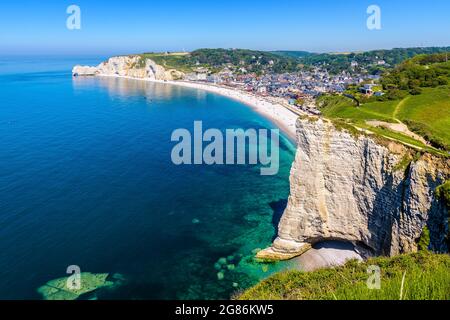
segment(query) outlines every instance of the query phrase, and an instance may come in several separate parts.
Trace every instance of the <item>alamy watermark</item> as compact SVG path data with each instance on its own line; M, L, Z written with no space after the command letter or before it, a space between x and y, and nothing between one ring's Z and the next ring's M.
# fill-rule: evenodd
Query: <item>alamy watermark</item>
M66 21L66 25L67 29L72 30L80 30L81 28L81 10L79 6L75 5L71 5L67 7L66 12L69 16Z
M66 287L70 290L80 290L81 288L81 270L79 266L75 265L71 265L67 267L66 273L71 275L67 278L66 283Z
M367 288L371 290L380 290L381 288L381 270L379 266L375 265L370 265L367 269L367 274L368 272L369 276L366 283L367 284Z
M210 128L203 132L203 125L202 121L194 121L193 134L187 129L182 128L174 130L171 136L171 142L178 142L173 148L171 154L172 163L176 165L199 165L203 164L210 165L261 165L260 172L261 175L276 175L279 170L279 129L249 129L245 130L241 129L225 129L225 136L222 131L218 129Z
M381 10L380 6L376 5L370 5L367 9L367 13L369 16L366 24L368 29L371 30L381 30Z

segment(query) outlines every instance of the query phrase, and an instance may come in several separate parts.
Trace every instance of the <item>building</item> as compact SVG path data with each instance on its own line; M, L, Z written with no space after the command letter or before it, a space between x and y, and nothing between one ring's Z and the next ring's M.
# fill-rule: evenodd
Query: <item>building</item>
M257 92L261 94L265 94L269 91L268 90L266 86L261 86L257 88Z

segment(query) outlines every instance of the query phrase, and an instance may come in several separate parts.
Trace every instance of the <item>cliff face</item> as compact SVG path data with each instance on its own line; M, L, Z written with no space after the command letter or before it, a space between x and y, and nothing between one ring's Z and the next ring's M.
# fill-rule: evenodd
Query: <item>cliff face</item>
M139 56L121 56L119 57L112 57L107 61L102 63L96 67L84 66L75 66L72 71L73 75L80 76L94 76L98 75L109 76L120 76L154 80L177 80L184 77L183 73L173 69L167 70L150 59L144 59Z
M449 164L447 160L423 154L418 160L402 166L408 149L393 143L378 143L372 138L363 135L356 137L345 131L338 130L329 122L320 119L315 121L298 119L297 126L298 147L290 178L291 190L288 205L280 221L278 236L272 247L262 251L257 255L262 258L284 259L299 255L309 248L310 244L323 240L332 239L358 242L370 247L375 254L393 255L405 252L413 252L417 250L417 241L420 237L425 226L430 230L431 248L437 251L446 251L445 236L448 230L447 216L448 210L443 202L435 197L435 189L449 178Z

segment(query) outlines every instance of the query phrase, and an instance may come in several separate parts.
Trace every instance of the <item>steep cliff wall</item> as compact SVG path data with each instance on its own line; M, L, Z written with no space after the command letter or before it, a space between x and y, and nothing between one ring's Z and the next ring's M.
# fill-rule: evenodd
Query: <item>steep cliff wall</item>
M113 57L97 66L98 67L84 66L75 66L72 71L73 75L78 76L94 76L98 75L109 76L117 76L130 77L142 79L159 80L176 80L181 79L185 76L183 73L173 69L167 70L150 59L145 59L139 56L120 56L118 57Z
M449 160L423 154L410 162L405 161L410 151L400 145L390 142L380 143L376 138L364 135L356 136L344 130L339 130L331 123L325 120L299 119L297 123L298 147L290 178L291 189L287 207L280 221L278 236L272 247L258 253L259 258L286 259L301 254L317 241L332 239L351 241L362 243L371 248L375 254L393 255L404 252L412 252L417 250L417 241L426 225L430 231L430 247L437 251L446 251L445 237L448 230L447 216L448 210L443 202L435 197L435 189L449 178Z

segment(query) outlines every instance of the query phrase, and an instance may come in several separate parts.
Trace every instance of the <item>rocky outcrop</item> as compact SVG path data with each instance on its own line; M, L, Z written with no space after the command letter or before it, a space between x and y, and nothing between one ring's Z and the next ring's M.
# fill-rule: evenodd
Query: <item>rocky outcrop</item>
M97 66L98 67L79 66L75 66L72 71L73 76L118 76L154 80L178 80L184 78L185 74L174 69L167 70L162 66L156 64L153 60L144 58L136 55L137 56L125 56L113 57Z
M285 259L301 254L313 243L325 240L340 240L351 241L369 247L374 254L394 255L405 252L413 252L417 250L417 243L426 225L430 232L430 248L440 252L448 250L445 240L448 229L448 209L443 202L435 196L435 189L449 178L449 160L427 154L415 156L403 146L390 142L381 142L378 138L365 135L352 134L345 130L338 130L332 123L322 119L298 119L297 124L297 152L290 178L291 189L287 207L279 223L278 236L271 247L258 253L258 257L272 259ZM410 154L411 161L407 161Z
M85 66L75 66L72 71L72 74L75 76L95 76L98 72L98 71L97 67Z

